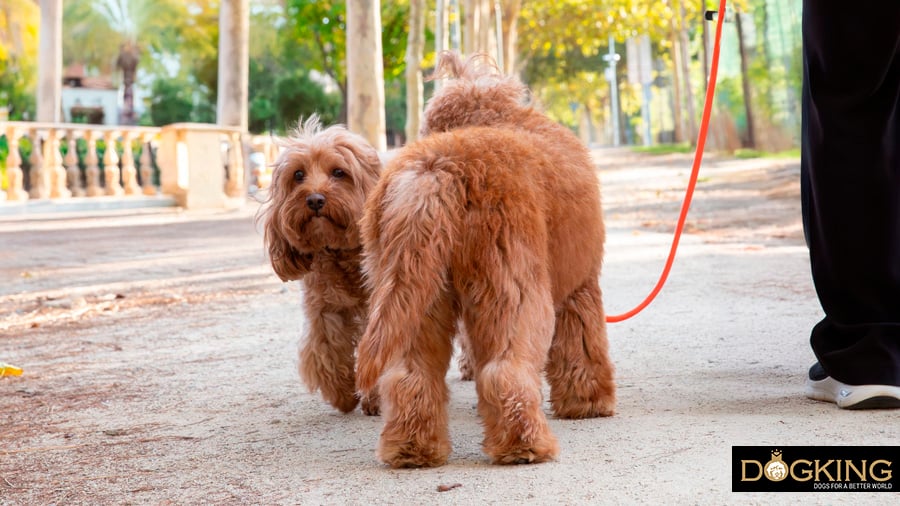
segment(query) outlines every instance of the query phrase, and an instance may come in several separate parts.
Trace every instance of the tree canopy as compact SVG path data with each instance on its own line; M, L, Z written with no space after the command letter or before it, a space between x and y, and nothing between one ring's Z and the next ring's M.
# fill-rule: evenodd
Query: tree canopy
M0 107L8 107L8 114L11 119L22 119L27 116L33 117L34 105L34 91L37 79L37 60L34 56L38 53L39 40L38 33L40 21L40 12L36 4L30 0L6 0L0 3Z
M682 126L686 132L692 117L698 115L705 77L705 40L713 26L703 21L702 11L718 6L714 0L500 0L501 11L517 13L516 69L553 117L576 129L586 116L600 128L609 118L611 92L604 59L611 35L621 59L617 67L624 135L637 133L642 97L640 87L627 83L626 40L644 34L651 39L654 77L653 83L654 135ZM65 0L64 5L64 62L83 62L90 73L116 76L115 64L122 44L134 41L140 50L138 85L145 95L152 95L144 122L213 120L217 88L218 0ZM344 0L253 0L251 4L250 75L249 117L252 131L290 128L302 113L318 112L329 121L346 121L346 9ZM793 131L798 123L800 75L799 0L733 0L728 7L741 14L743 44L737 44L736 23L726 23L717 111L744 133L755 122L755 130L778 132L781 127ZM16 119L33 107L38 43L39 8L34 0L6 0L0 3L0 99L10 105L10 117ZM410 0L381 1L383 64L389 131L402 132L406 114L404 73ZM435 0L423 0L427 13L423 67L428 68L434 57ZM503 29L514 24L504 18ZM754 112L760 121L750 122Z

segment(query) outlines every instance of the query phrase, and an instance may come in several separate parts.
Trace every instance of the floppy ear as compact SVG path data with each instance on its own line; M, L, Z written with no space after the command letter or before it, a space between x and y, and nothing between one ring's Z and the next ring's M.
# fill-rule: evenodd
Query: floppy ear
M364 192L368 193L377 181L382 170L382 164L381 157L378 151L363 138L359 135L345 130L338 130L339 136L336 138L335 147L342 151L345 158L357 165L357 172L365 177L354 180Z
M310 266L312 259L312 254L303 254L295 250L283 235L280 215L270 212L265 221L264 232L264 240L268 250L271 264L275 272L283 282L297 280L310 271Z

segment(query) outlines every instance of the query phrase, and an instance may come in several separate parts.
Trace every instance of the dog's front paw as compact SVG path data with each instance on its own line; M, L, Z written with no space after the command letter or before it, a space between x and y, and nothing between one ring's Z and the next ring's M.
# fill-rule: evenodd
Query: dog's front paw
M325 400L335 408L344 413L348 413L354 410L359 401L352 389L345 388L341 389L333 388L319 387Z
M380 397L377 392L373 391L360 395L361 405L361 409L364 414L370 416L376 416L380 415Z

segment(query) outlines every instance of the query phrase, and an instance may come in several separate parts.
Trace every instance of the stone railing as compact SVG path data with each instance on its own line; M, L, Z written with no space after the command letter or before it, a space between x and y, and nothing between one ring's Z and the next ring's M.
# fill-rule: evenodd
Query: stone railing
M179 123L160 128L21 122L0 122L0 137L5 135L9 149L6 161L6 186L0 197L0 208L15 206L25 208L38 202L66 203L111 200L126 202L142 199L150 205L175 205L187 208L235 207L242 204L247 194L245 163L249 153L258 150L261 154L254 158L265 160L252 176L257 187L265 185L267 170L277 153L268 139L251 137L238 129L206 124Z

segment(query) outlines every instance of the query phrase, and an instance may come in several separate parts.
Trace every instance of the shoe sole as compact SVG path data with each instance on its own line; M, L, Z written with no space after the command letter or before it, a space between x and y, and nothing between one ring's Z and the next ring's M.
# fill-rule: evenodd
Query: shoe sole
M900 408L900 399L889 396L879 396L866 399L855 404L841 407L845 409L854 410L887 409L896 409Z
M843 409L863 410L874 409L900 409L900 387L885 385L847 385L829 377L822 380L808 380L806 394L810 399L833 403Z

